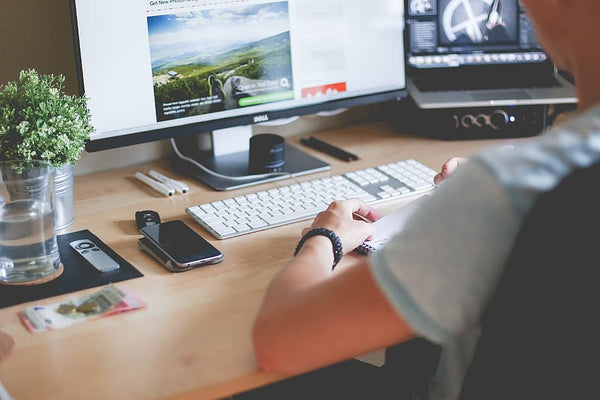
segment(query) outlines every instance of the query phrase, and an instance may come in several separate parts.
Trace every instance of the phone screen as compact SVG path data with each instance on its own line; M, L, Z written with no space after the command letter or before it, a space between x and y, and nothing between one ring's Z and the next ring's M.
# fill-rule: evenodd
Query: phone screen
M157 224L146 226L141 229L142 233L160 247L179 264L187 264L204 260L215 259L223 254L203 238L184 222L180 220L174 220Z

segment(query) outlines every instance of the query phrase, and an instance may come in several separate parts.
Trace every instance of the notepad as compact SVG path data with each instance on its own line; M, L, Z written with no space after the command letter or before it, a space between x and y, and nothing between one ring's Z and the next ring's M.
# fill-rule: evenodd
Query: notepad
M370 239L365 241L358 247L354 250L357 252L364 255L368 255L381 249L389 242L389 240L398 234L404 229L406 222L414 212L423 202L430 195L426 194L414 200L407 205L398 209L374 222L376 230L374 234Z

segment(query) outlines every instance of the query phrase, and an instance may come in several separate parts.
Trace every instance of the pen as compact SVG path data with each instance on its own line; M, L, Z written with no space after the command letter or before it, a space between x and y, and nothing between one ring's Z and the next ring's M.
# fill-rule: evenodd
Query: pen
M172 188L179 193L183 194L188 192L189 190L188 186L181 182L168 177L154 170L150 170L149 175L160 182Z
M158 192L170 197L175 193L174 189L169 187L164 184L153 179L145 175L138 171L135 173L135 177L142 182L146 184Z
M309 137L307 138L303 138L300 140L302 144L312 148L323 152L337 158L341 160L347 161L358 160L358 156L349 152L313 137Z

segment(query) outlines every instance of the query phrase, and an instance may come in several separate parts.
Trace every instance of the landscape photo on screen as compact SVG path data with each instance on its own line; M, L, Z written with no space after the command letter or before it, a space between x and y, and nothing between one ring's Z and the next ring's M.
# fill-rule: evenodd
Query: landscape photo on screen
M162 121L279 101L288 100L294 98L290 40L289 13L286 1L197 11L189 11L173 14L151 16L147 19L157 120Z

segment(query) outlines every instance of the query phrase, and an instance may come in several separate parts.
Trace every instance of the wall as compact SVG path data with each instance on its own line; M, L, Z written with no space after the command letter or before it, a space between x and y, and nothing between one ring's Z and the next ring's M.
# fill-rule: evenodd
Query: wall
M71 26L69 0L0 0L0 84L17 79L20 69L34 68L45 74L64 74L66 79L67 91L73 94L77 92L75 59ZM77 175L141 163L167 157L171 154L169 141L164 141L93 153L84 152L75 169ZM371 118L377 107L371 106L355 108L350 112L331 117L306 116L286 126L272 127L257 127L254 131L277 133L284 136L309 132Z
M16 79L20 70L27 68L35 68L44 73L64 74L72 92L76 93L76 74L73 49L68 0L0 0L0 84Z

